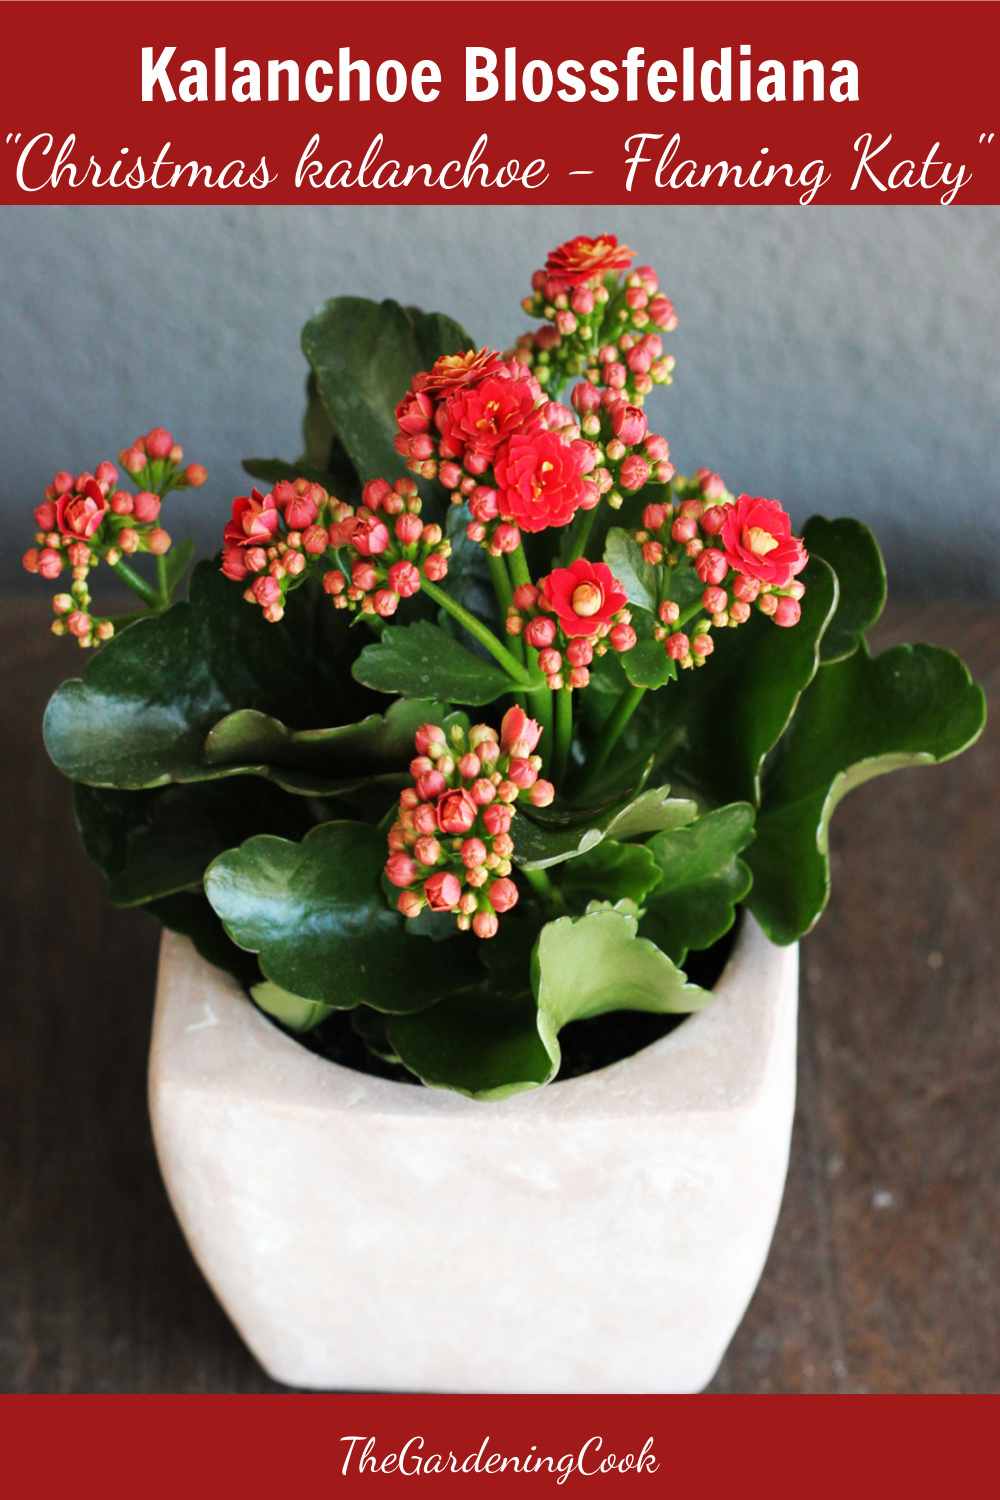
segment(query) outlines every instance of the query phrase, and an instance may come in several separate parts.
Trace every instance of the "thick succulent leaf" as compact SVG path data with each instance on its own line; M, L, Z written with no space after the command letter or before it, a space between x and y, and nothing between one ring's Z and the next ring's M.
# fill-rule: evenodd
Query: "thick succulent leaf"
M350 500L350 496L343 493L344 485L338 485L335 475L325 467L307 463L294 463L276 458L250 457L242 460L242 466L246 473L255 479L271 486L283 480L292 481L300 477L322 486L342 499Z
M591 810L561 809L557 801L551 810L526 810L513 820L512 835L515 845L514 862L526 869L543 869L580 856L595 848L605 839L625 840L683 825L697 815L697 805L688 799L670 798L670 786L661 786L625 796Z
M250 994L259 1008L287 1029L299 1033L305 1033L315 1028L332 1013L334 1007L315 1000L310 1000L286 990L269 980L264 980L250 987Z
M302 348L314 372L318 390L332 424L358 474L366 478L398 472L401 463L392 443L395 435L394 408L406 391L415 372L428 367L439 354L469 349L473 343L458 324L441 314L425 314L392 301L377 303L364 298L342 297L331 300L306 324L302 334Z
M385 855L384 837L376 828L361 823L338 821L317 826L299 843L266 835L254 838L220 856L205 873L205 893L235 943L258 955L263 976L299 996L347 1010L362 1002L387 1013L418 1010L435 1002L447 990L475 977L478 969L468 943L443 966L438 945L408 934L402 917L388 906L380 884Z
M234 585L223 577L212 562L200 563L192 578L190 601L177 603L163 613L138 620L93 656L82 678L65 681L49 701L44 724L45 744L54 763L70 778L92 785L136 789L230 774L226 768L206 768L201 750L206 732L235 708L255 708L293 721L317 698L318 679L303 648L296 614L312 610L309 601L294 594L290 599L288 628L268 625L258 611L242 605Z
M608 533L604 553L604 561L627 594L629 603L655 615L659 600L659 571L644 560L641 546L623 529L615 527Z
M110 900L119 907L140 905L185 890L201 891L203 873L215 857L255 833L304 834L311 823L301 802L265 785L248 797L246 789L231 782L211 783L168 787L147 791L127 792L78 784L73 790L76 821L86 852L107 877Z
M602 910L575 920L566 916L543 927L532 962L532 994L498 995L492 990L447 1001L418 1016L392 1018L387 1029L402 1063L428 1085L449 1088L478 1099L499 1099L551 1081L560 1067L559 1031L570 1022L620 1010L637 1010L661 1014L697 1011L711 999L711 994L692 984L654 944L638 936L636 918L613 910Z
M623 672L629 683L636 687L656 691L678 676L676 664L667 657L663 644L647 637L640 638L636 646L619 657Z
M849 791L871 778L899 768L940 763L958 754L977 739L985 723L986 699L959 658L947 650L923 645L897 646L872 659L864 644L850 656L822 668L804 698L769 770L755 843L747 856L755 879L750 906L773 941L791 943L812 927L826 905L829 892L828 828L835 807Z
M664 695L663 711L676 728L674 743L668 746L664 765L673 779L698 790L711 802L722 804L737 800L758 802L764 761L788 725L801 695L817 671L821 639L837 602L837 579L823 559L812 558L803 577L807 587L800 621L795 627L782 629L756 612L749 622L735 630L718 632L714 653L703 669L684 671Z
M354 665L353 672L357 681L379 692L410 697L436 697L465 705L483 705L511 692L516 684L501 667L469 650L437 626L425 621L419 621L406 626L386 627L379 640L367 646Z
M293 730L276 718L252 709L242 709L224 717L209 732L205 740L204 758L212 766L263 763L276 766L322 769L330 773L382 769L405 766L413 753L414 735L423 722L441 722L449 712L445 705L433 699L408 699L391 704L385 715L372 714L357 723L310 730Z
M165 581L168 595L172 597L192 563L194 552L194 541L189 537L172 546L165 556Z
M736 906L745 899L752 882L749 868L738 856L754 837L754 808L746 803L734 803L708 813L680 829L656 834L644 847L656 864L659 880L648 896L639 930L679 965L688 951L707 948L725 934L733 924Z
M592 901L601 901L611 904L627 900L641 905L647 895L660 881L661 871L655 857L645 845L623 843L606 838L593 849L568 862L560 873L559 890L572 910L584 911Z
M839 587L838 605L822 639L820 656L823 663L836 661L852 653L881 614L886 599L886 577L884 563L876 540L869 528L853 518L830 519L815 515L805 526L804 537L810 554L820 557L832 567L837 576Z

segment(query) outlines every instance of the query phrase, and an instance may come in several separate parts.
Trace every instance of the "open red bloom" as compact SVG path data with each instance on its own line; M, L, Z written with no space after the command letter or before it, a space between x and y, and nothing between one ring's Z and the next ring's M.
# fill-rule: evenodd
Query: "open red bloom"
M453 354L440 356L429 371L418 372L413 379L412 388L415 393L427 392L441 398L455 390L479 380L503 366L502 356L497 352L484 347L478 350L469 350Z
M599 624L607 624L627 603L627 594L607 565L581 558L567 567L557 569L540 581L539 586L543 597L555 614L566 637L593 636Z
M475 385L459 389L449 396L443 411L441 424L442 434L455 453L469 450L490 458L501 442L523 426L534 410L536 385L526 369L524 378L488 376Z
M273 495L262 496L255 487L249 497L236 497L233 502L231 517L224 530L224 543L229 546L267 545L279 529L280 516Z
M792 535L790 517L778 501L742 494L727 508L719 539L729 565L746 575L777 587L784 587L806 566L808 555L802 540Z
M570 285L576 285L600 278L610 272L626 270L630 267L635 254L628 246L619 244L615 235L605 234L594 238L579 235L552 250L546 261L546 271L553 277Z
M57 499L55 511L56 526L63 535L79 540L86 540L92 537L99 528L108 510L108 503L95 479L88 479L79 493L66 493Z
M494 462L501 514L515 522L523 531L531 533L568 524L582 504L588 500L588 483L584 474L586 444L570 444L548 430L532 433L516 433L500 447Z

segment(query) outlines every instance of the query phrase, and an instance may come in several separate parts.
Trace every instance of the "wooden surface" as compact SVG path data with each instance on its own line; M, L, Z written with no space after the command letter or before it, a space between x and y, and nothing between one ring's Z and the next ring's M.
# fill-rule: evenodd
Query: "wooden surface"
M1000 858L997 733L990 729L978 748L956 764L877 780L853 794L834 822L834 896L823 926L803 946L803 991L798 1109L787 1194L767 1271L713 1388L731 1392L1000 1392L1000 999L995 976ZM5 733L3 950L5 975L0 1032L0 1390L37 1392L264 1391L276 1389L255 1366L202 1281L173 1220L154 1162L143 1094L158 929L143 915L113 911L75 841L67 787L43 756L38 729L43 702L60 677L78 670L78 652L47 635L45 611L33 600L0 616ZM922 637L961 650L994 699L1000 684L1000 614L938 607L893 611L879 642Z

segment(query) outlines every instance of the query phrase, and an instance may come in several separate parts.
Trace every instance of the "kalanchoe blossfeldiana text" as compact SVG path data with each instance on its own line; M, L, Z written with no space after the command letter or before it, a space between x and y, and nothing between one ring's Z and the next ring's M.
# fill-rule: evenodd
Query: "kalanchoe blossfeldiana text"
M53 595L53 634L73 636L81 647L96 647L111 639L120 620L94 613L88 577L103 562L152 609L166 608L173 591L165 559L172 546L172 538L159 522L163 499L172 491L201 487L208 476L203 466L194 463L182 468L184 452L166 429L159 426L121 450L120 461L134 483L141 486L136 494L121 485L119 468L106 459L91 472L56 471L33 515L37 528L35 543L21 558L25 570L52 582L69 574L69 587ZM149 554L156 559L156 584L149 583L124 560L137 554Z

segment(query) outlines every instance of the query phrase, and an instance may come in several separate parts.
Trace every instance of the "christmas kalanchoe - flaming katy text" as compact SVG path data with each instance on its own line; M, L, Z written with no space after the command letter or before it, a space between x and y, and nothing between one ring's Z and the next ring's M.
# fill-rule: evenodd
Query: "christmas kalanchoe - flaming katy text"
M183 465L183 451L166 429L158 426L122 450L119 460L132 482L140 488L135 493L123 486L119 469L106 459L91 472L56 471L34 513L36 542L22 557L23 568L47 581L60 581L62 586L53 598L53 634L74 637L81 647L96 647L111 639L120 620L93 612L89 576L98 565L105 564L153 611L167 607L172 593L171 576L165 561L173 540L161 523L162 501L172 491L201 487L208 473L200 464ZM156 559L156 583L145 580L126 560L147 553Z
M454 726L448 734L439 725L425 724L416 732L416 754L409 766L414 785L401 792L397 818L388 832L387 882L400 891L395 903L404 917L414 919L424 911L453 914L458 928L485 940L496 936L500 917L518 903L519 890L511 875L514 842L510 832L522 792L533 807L549 806L555 794L552 784L540 777L541 757L535 753L542 727L516 706L504 715L499 734L490 725Z

